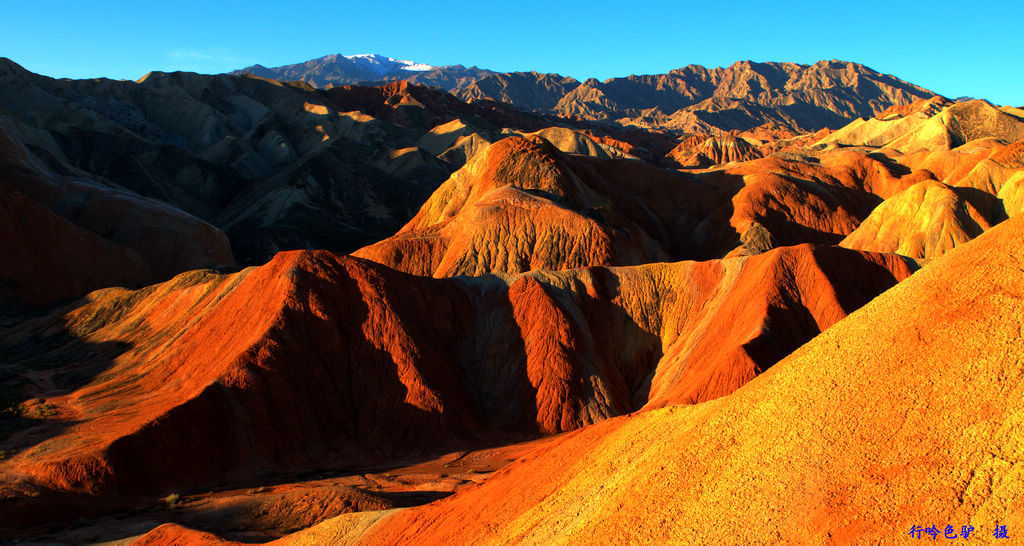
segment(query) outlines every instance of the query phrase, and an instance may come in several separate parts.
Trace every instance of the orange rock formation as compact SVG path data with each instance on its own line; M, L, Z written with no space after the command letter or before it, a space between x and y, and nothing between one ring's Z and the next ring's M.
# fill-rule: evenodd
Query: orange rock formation
M1020 507L1024 494L1020 480L1022 392L1020 331L1024 324L1022 220L1015 219L954 250L843 320L732 395L706 404L673 408L609 420L573 434L556 445L531 453L478 487L433 504L392 514L374 513L331 520L308 532L327 537L332 526L340 532L362 524L358 544L542 543L573 544L584 542L802 544L897 542L914 526L972 525L980 542L990 541L996 523L1015 529L1024 524Z
M848 313L911 273L912 264L895 256L804 245L740 259L534 273L511 277L435 279L409 276L363 260L320 252L282 252L270 264L231 275L192 272L141 290L108 289L91 294L88 301L2 333L0 344L16 361L28 362L41 356L28 339L46 348L45 357L65 364L39 377L36 397L52 410L37 425L10 437L3 449L15 455L1 464L8 492L21 499L7 504L7 514L24 514L17 507L45 501L19 494L21 480L48 489L85 494L165 494L167 489L244 482L261 472L369 464L528 435L566 431L644 407L707 400L727 394Z
M539 269L563 269L593 265L628 265L670 260L719 258L733 251L743 254L762 252L770 247L804 243L834 244L853 231L879 202L931 175L927 172L907 171L889 159L841 149L813 159L770 157L693 175L667 172L639 162L562 155L543 139L512 137L489 146L441 186L406 226L393 236L354 253L409 273L439 277L491 273L516 273ZM771 235L772 245L759 244L753 234L763 229Z

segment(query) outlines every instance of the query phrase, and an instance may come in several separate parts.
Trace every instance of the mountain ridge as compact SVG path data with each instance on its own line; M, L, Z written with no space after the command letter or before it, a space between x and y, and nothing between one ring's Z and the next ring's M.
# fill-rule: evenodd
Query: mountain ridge
M708 68L692 64L660 74L619 76L602 81L592 78L580 81L572 77L534 72L501 72L459 65L445 66L419 71L400 70L381 75L378 80L365 80L365 69L352 69L349 57L333 55L295 64L257 70L251 67L230 72L235 75L247 73L280 80L301 81L316 87L406 79L414 83L439 87L465 100L488 99L511 104L524 110L683 132L747 130L772 120L806 131L840 127L859 117L872 117L889 107L936 95L929 90L857 63L832 59L810 63L738 61L727 67ZM732 119L702 115L726 110ZM757 107L767 107L772 113L757 112ZM748 120L737 114L746 111ZM737 104L724 99L741 100Z

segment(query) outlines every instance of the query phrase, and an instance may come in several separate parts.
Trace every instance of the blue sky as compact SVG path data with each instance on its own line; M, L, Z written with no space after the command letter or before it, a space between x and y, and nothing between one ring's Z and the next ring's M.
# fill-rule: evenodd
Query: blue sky
M738 60L811 62L832 58L858 62L951 97L966 95L988 99L996 103L1024 106L1024 44L1018 22L1018 2L760 2L576 2L570 1L474 2L290 2L246 1L153 3L118 1L73 2L0 0L0 53L35 72L56 77L101 77L136 79L151 70L182 70L217 73L258 63L270 66L300 62L332 53L375 53L437 65L463 64L503 71L526 70L559 73L580 79L658 73L689 64L727 66Z

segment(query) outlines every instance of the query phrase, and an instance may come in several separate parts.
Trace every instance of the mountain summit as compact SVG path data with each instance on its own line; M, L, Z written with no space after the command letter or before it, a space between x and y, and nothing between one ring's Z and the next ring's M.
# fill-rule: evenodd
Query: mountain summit
M344 57L351 61L363 63L367 66L377 68L382 75L396 69L412 71L422 71L434 69L433 66L408 60L399 60L377 54L357 54Z
M433 66L409 60L400 60L377 54L365 54L347 55L333 54L298 64L269 68L258 64L230 73L234 75L247 73L271 79L301 80L318 87L325 87L331 84L341 84L383 80L391 81L405 79L417 72L436 70Z

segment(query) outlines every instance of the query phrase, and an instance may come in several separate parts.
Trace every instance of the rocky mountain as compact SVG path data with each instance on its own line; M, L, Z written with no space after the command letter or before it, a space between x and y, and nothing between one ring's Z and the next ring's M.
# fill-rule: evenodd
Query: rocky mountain
M501 73L459 66L441 67L414 71L398 70L385 73L371 73L348 57L333 55L303 63L272 68L257 66L236 71L284 81L302 81L318 87L341 84L403 79L416 83L440 87L465 100L487 99L507 103L525 110L591 120L605 120L625 125L665 129L682 133L720 133L735 130L743 131L768 123L782 124L801 131L838 128L859 117L871 117L890 107L935 95L930 91L855 63L834 60L808 64L741 61L727 67L710 69L694 64L664 74L613 78L602 82L592 78L582 82L569 77L531 72Z
M269 68L258 64L230 72L231 75L251 74L260 77L285 81L300 81L318 88L414 79L416 83L448 89L483 77L493 72L474 67L467 68L460 65L436 67L414 61L398 60L378 54L347 55L333 54L300 63Z
M391 173L404 158L392 152L408 147L431 128L429 116L413 121L425 125L417 130L361 114L356 107L344 104L344 90L334 91L337 101L316 90L257 79L152 73L137 83L106 80L61 81L31 74L9 61L0 62L0 100L13 137L54 173L86 179L96 186L119 189L161 202L216 226L227 234L239 264L263 263L278 249L312 246L342 250L370 242L404 222L427 195L454 170L443 162L424 157L420 165L404 157L409 172L399 178Z

